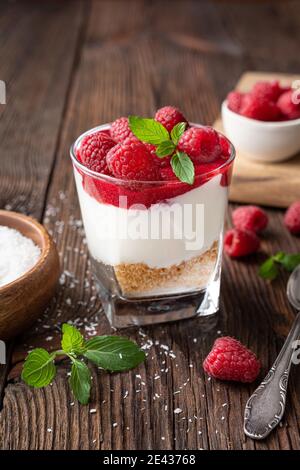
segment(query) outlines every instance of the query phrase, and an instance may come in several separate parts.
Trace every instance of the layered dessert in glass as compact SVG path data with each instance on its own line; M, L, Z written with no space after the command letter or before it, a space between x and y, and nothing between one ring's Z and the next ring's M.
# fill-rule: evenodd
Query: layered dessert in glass
M86 132L77 139L71 149L75 179L87 241L97 285L105 311L112 325L118 327L149 324L187 318L194 315L210 315L218 310L219 298L223 224L228 196L228 189L234 156L234 149L226 138L211 128L188 123L180 112L174 108L167 107L156 113L155 120L134 117L117 119L114 123L100 126Z

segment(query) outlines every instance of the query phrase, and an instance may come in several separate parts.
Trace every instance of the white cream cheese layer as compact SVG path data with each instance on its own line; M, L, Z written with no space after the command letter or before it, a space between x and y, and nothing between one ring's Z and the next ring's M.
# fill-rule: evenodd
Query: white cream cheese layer
M218 241L223 227L224 215L227 203L227 188L220 185L221 175L217 175L206 183L181 195L153 205L147 209L132 208L128 209L98 202L83 189L82 178L78 171L74 169L77 188L88 246L92 257L106 264L114 266L123 263L144 263L152 268L161 268L178 264L200 255L211 247L215 241Z

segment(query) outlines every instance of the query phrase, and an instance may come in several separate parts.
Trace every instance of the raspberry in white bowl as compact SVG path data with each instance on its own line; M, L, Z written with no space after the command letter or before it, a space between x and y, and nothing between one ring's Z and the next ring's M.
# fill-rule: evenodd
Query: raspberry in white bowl
M230 92L222 105L222 119L225 132L238 151L248 159L271 163L283 161L292 157L300 151L300 89L293 89L289 86L282 86L278 80L264 81L255 83L251 90L245 93L234 91Z
M117 327L171 321L199 314L209 314L218 311L223 223L235 150L227 139L210 127L189 124L181 112L175 108L168 106L157 111L154 119L145 119L134 116L119 118L111 124L106 124L90 130L78 138L71 148L71 153L76 183L87 240L97 284L106 314L113 325Z

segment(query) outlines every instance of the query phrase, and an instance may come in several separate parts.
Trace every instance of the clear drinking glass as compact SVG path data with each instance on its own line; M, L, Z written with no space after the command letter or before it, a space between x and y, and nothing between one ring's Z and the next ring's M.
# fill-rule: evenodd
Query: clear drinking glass
M235 153L233 146L227 141L230 151L230 156L217 164L205 164L205 173L196 174L195 181L192 186L178 180L146 182L121 180L95 172L85 167L76 157L76 151L85 135L101 130L109 129L110 125L106 124L92 129L81 135L71 147L71 155L82 216L95 279L105 312L111 324L116 328L165 322L188 318L196 315L205 316L216 313L219 306L223 224L228 198L228 192Z

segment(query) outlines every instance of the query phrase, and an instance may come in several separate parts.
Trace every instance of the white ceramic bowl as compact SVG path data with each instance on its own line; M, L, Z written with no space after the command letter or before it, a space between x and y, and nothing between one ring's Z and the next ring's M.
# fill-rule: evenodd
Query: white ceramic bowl
M225 133L228 138L239 151L246 157L252 160L268 162L277 162L286 160L298 153L300 150L300 119L276 122L266 122L248 118L240 115L230 110L227 105L226 99L222 104L222 119Z

